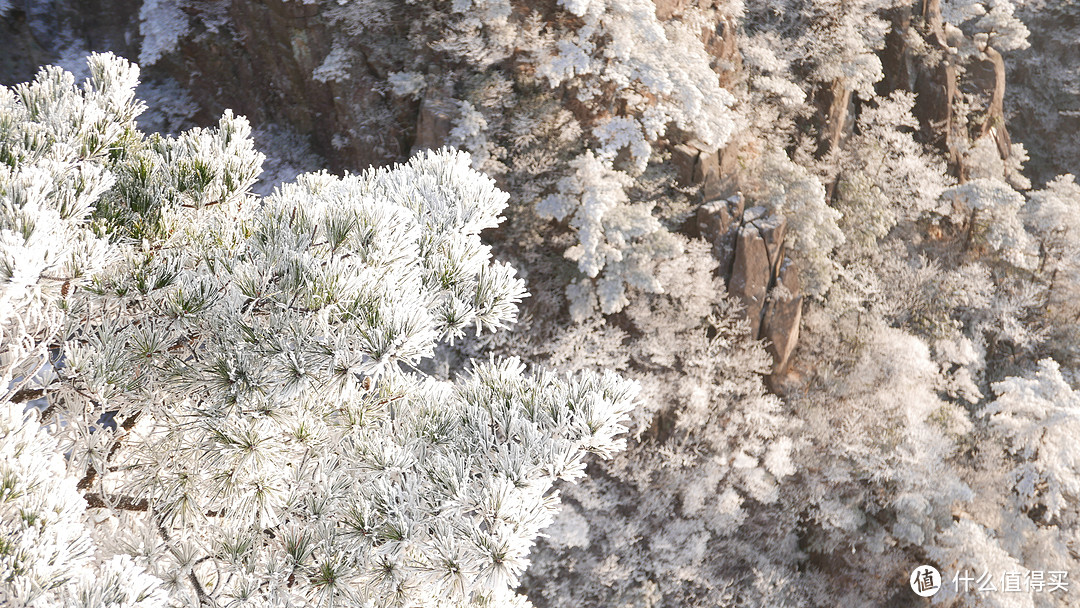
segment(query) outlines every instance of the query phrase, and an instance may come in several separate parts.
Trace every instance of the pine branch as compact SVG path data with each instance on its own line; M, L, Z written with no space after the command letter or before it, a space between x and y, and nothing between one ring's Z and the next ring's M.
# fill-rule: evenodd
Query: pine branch
M90 487L96 478L97 470L91 465L82 479L81 478L75 487L80 490L84 490ZM135 426L141 413L137 412L128 417L120 424L120 428L128 432ZM116 438L104 462L109 462L119 449L123 439L123 435Z

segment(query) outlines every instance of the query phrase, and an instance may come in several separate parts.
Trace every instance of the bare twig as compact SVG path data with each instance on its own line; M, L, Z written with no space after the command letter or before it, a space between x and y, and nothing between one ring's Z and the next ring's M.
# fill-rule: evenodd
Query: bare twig
M101 494L93 493L84 496L89 508L113 508L128 511L136 511L143 512L148 510L150 504L144 499L140 499L128 496L117 496L115 502L107 502Z
M84 490L90 487L93 483L97 475L97 469L90 465L87 472L84 476L77 484L77 489ZM119 426L125 431L129 431L134 427L138 420L140 413L137 412L126 418ZM120 448L125 435L121 435L115 439L104 462L108 463Z

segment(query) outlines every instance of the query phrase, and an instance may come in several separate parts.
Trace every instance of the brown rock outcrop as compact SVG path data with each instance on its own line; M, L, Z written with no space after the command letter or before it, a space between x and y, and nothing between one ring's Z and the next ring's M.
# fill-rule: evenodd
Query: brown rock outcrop
M405 40L409 19L402 18L399 31L381 32L356 41L332 78L317 80L314 73L332 54L341 32L322 5L288 0L224 0L220 2L181 2L191 29L179 42L179 48L150 66L141 66L144 81L164 76L181 83L201 109L193 121L211 125L226 107L248 117L255 126L268 123L286 126L309 137L313 151L330 161L332 169L355 169L404 159L411 149L418 120L419 100L394 96L385 90L388 72L402 69L398 40ZM0 54L0 80L11 84L31 79L39 65L55 62L72 49L115 52L133 61L138 60L142 41L139 20L141 0L120 0L116 2L57 0L43 3L23 3L0 16L0 44L13 51Z
M729 88L740 79L743 65L737 42L737 23L734 17L727 15L719 18L715 28L702 30L702 40L705 48L712 57L711 66L718 74L720 87Z
M696 171L695 171L701 150L698 149L688 144L678 144L671 147L671 162L675 169L677 178L679 185L686 187L695 185L694 178Z
M758 337L761 324L763 310L770 280L768 252L764 240L756 227L751 224L747 224L742 227L736 240L735 256L728 290L730 294L740 299L744 304L747 318L750 323L752 337Z
M719 262L718 272L721 276L730 277L735 254L735 247L744 209L744 198L739 194L727 199L719 199L708 202L697 209L697 223L698 233L707 239L712 245L712 252Z
M383 62L379 53L361 45L351 48L349 61L339 66L334 77L318 81L313 75L334 51L335 31L321 5L281 0L258 2L230 0L225 3L190 4L194 31L183 39L178 53L169 55L158 67L187 86L195 100L213 117L227 107L247 116L256 124L264 122L286 124L309 137L314 151L329 160L335 169L354 169L399 160L409 153L420 103L387 95L383 91L387 75L395 66ZM369 127L377 122L379 129Z
M141 37L139 31L139 14L142 0L85 0L67 2L55 0L48 2L9 2L10 7L0 15L0 82L9 85L32 80L41 65L58 62L64 54L80 48L89 51L111 51L132 61L138 59Z
M671 146L671 162L675 169L678 185L685 187L701 186L704 201L710 201L731 197L739 191L738 165L734 146L718 149L710 148L700 141L692 140Z
M692 0L655 0L655 13L658 20L665 21L682 13L685 9L691 5Z
M719 260L718 274L727 279L728 293L743 302L753 338L767 340L767 349L773 358L772 381L779 381L787 372L799 336L803 299L797 266L786 254L785 242L787 222L783 216L770 216L762 206L745 209L742 194L728 198L710 201L699 208L697 214L697 228L701 236L711 243L713 255Z
M767 340L766 348L774 358L773 375L782 375L786 372L799 337L803 299L797 266L791 261L786 260L779 273L766 305L763 318L761 336Z
M818 154L823 156L840 146L842 142L852 131L854 124L853 116L854 102L851 89L842 80L836 79L829 88L819 91L815 99L820 119Z
M704 175L703 191L704 201L722 198L728 198L737 194L740 189L740 175L736 145L732 144L717 151L718 169L713 175Z
M771 277L777 277L784 257L784 237L786 232L787 220L782 216L771 216L760 219L755 223L765 243L769 261L769 269Z
M717 150L710 150L702 143L694 141L692 145L700 150L693 171L692 182L703 184L719 179L720 169L720 152Z
M1025 166L1025 173L1037 187L1059 175L1069 173L1080 176L1080 94L1080 48L1080 4L1073 2L1052 2L1048 3L1025 3L1017 6L1017 15L1032 32L1028 39L1032 48L1008 54L1006 63L1008 83L1005 104L1008 109L1008 125L1013 138L1023 143L1030 157Z

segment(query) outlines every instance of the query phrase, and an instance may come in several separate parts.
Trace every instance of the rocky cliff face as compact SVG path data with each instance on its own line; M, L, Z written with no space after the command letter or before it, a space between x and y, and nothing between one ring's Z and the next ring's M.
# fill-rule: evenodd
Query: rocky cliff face
M4 50L0 55L0 82L10 85L32 79L39 66L68 59L74 68L82 63L82 56L89 52L110 50L132 59L138 58L140 43L138 16L142 0L68 2L64 0L46 0L42 1L16 2L6 14L0 15L0 42Z
M194 122L210 125L226 107L248 117L254 125L271 124L287 126L309 138L313 150L329 161L332 169L358 169L372 165L382 165L405 158L413 145L419 125L423 121L418 101L387 95L387 75L394 67L382 40L372 38L346 61L334 66L334 36L327 11L315 4L285 0L254 2L238 1L178 4L188 17L189 28L176 48L153 65L143 65L143 79L170 78L182 84L201 109ZM109 4L107 9L96 3L56 1L31 2L4 15L0 43L16 50L0 57L0 81L9 84L31 79L39 66L55 62L78 64L83 54L94 51L111 51L138 62L142 39L139 20L140 0Z
M156 68L186 85L200 105L214 115L227 107L247 116L256 124L264 122L287 125L309 138L314 151L328 160L332 168L357 170L372 165L377 166L404 159L412 147L422 115L417 101L387 95L387 76L395 67L391 57L392 45L378 38L362 39L347 58L335 49L335 33L332 15L320 5L284 0L257 2L234 0L228 2L186 4L193 30L181 41L180 47Z
M1080 8L1080 4L1073 1L1058 2L1032 2L1022 5L1019 13L1032 32L1029 49L1015 52L1006 63L1009 85L1005 92L1005 113L1016 139L1025 145L1031 158L1027 167L1034 183L1040 185L1060 174L1080 174L1080 90Z
M779 377L786 372L798 338L803 296L797 266L786 254L785 239L787 220L781 216L769 216L763 207L745 208L744 196L737 191L738 176L733 162L723 163L723 157L733 158L732 152L702 150L691 144L677 145L673 155L683 182L701 187L705 201L697 210L695 231L690 232L710 243L714 257L718 260L717 272L725 281L729 293L743 303L753 338L766 340L768 349L774 360L773 375Z

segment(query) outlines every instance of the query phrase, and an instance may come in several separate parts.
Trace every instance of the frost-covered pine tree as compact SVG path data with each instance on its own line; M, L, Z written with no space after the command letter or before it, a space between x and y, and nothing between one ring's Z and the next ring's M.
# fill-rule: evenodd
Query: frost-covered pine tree
M478 233L497 224L508 195L471 167L468 155L446 150L423 153L403 165L339 177L323 173L306 174L262 200L249 193L264 158L252 148L247 121L226 112L215 129L195 129L176 137L146 136L135 128L137 67L109 54L90 57L91 78L80 87L64 70L46 67L32 83L0 90L0 534L0 603L13 606L419 606L520 605L527 601L514 593L533 541L558 508L553 482L581 478L587 452L608 456L622 448L621 423L633 405L638 386L613 374L528 374L517 359L477 361L455 381L438 381L416 369L439 342L511 324L526 289L511 266L494 261Z

